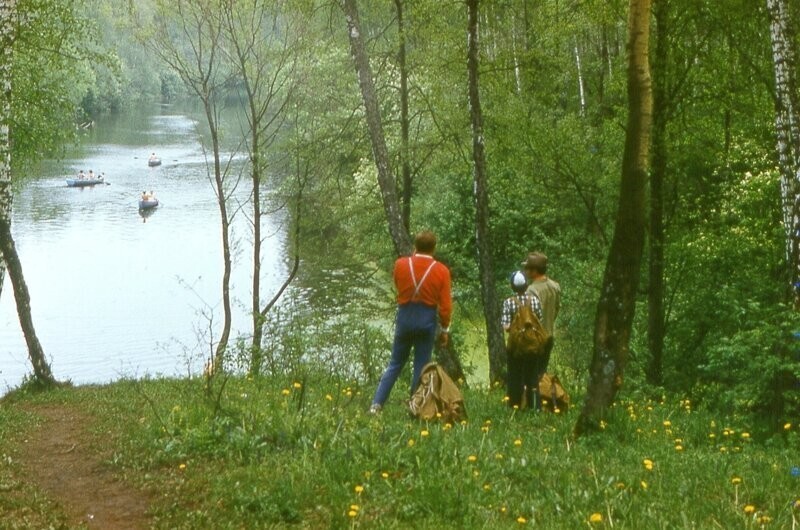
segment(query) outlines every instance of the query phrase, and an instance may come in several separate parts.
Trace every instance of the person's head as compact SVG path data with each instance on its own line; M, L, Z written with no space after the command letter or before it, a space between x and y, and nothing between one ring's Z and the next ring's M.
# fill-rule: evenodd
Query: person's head
M528 283L527 284L527 279L523 271L518 270L511 273L509 277L510 286L515 293L520 294L524 293L526 291Z
M524 267L529 276L537 276L546 274L548 261L547 256L540 252L530 252L526 259L522 264Z
M436 236L430 231L426 230L420 232L415 236L414 245L416 251L425 254L433 254L436 247Z

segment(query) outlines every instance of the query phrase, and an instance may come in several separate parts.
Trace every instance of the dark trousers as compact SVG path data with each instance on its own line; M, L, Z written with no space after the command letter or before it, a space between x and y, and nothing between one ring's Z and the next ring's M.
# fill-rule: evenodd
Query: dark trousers
M552 337L546 347L543 355L533 356L518 356L507 350L507 395L509 399L508 404L512 407L516 406L521 409L527 407L541 410L541 402L539 398L538 387L539 381L546 370L552 350L553 342Z

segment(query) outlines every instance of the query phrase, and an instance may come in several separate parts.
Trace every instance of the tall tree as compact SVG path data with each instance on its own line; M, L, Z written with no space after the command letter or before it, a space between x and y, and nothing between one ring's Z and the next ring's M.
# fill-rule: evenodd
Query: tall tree
M7 268L13 291L19 320L26 342L35 377L38 382L45 384L52 384L56 382L35 331L31 314L30 297L20 261L13 238L11 228L11 215L12 211L10 126L11 116L13 54L16 31L16 0L7 0L0 3L0 234L0 294L2 293L3 277Z
M776 140L781 178L781 192L783 217L786 236L786 255L793 303L795 310L800 310L800 117L797 98L796 66L794 33L787 0L766 0L770 21L770 31L775 79L775 118Z
M365 46L356 0L341 0L346 19L351 50L362 96L374 160L377 170L382 201L390 235L397 255L407 254L411 252L412 246L410 235L404 223L385 139L379 105L367 52Z
M285 122L295 82L294 74L297 58L297 43L300 30L285 2L235 1L227 0L222 4L232 63L236 66L244 91L247 122L247 146L250 164L253 243L253 269L251 301L251 313L253 330L250 369L251 373L259 373L261 369L261 346L266 315L277 301L274 297L262 307L261 294L261 270L263 237L262 232L263 202L261 195L268 169L268 152ZM296 255L293 268L277 294L280 295L296 275L300 257Z
M628 111L618 209L614 233L605 270L595 323L593 357L591 362L586 399L574 432L578 435L596 427L622 385L624 369L627 362L645 234L645 203L652 106L651 80L649 66L650 0L630 0L628 19L628 68L627 77Z
M406 28L404 20L404 0L395 0L398 32L398 52L397 57L400 81L399 93L400 101L401 153L401 186L399 187L402 191L402 218L406 230L410 230L410 222L412 187L412 180L409 147L409 102L408 73L406 57Z
M145 42L168 65L179 75L186 85L202 103L210 134L213 166L210 177L213 183L220 215L223 257L222 297L223 311L222 329L214 351L213 370L220 370L224 368L225 355L230 335L232 316L230 286L232 267L230 232L231 219L228 210L229 187L226 181L229 173L227 165L223 167L220 139L220 113L223 97L221 91L231 77L227 63L221 53L223 23L221 0L182 0L174 1L158 0L154 25L156 30L152 38L145 38Z
M492 383L499 382L504 378L505 368L505 352L503 332L500 320L500 306L495 287L493 262L489 223L489 188L482 114L479 89L479 0L467 0L468 16L467 34L468 38L467 63L468 79L468 95L472 128L473 188L475 208L475 230L483 311L487 332L487 340L489 355L489 376Z

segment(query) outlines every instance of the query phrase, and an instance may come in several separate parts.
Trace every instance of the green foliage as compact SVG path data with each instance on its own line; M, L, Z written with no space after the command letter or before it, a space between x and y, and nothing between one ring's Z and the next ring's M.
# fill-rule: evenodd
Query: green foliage
M706 361L699 366L700 378L697 394L706 406L726 413L749 417L761 429L767 432L780 431L787 419L800 417L800 315L787 308L763 308L753 303L746 309L746 320L742 322L742 329L709 348L706 354Z

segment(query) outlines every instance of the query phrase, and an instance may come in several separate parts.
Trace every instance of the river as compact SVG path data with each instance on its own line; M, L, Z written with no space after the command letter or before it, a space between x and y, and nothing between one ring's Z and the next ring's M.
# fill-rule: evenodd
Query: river
M12 229L29 291L35 329L57 379L82 384L159 375L174 376L199 373L209 352L207 329L218 335L222 322L221 297L222 257L219 213L200 141L201 122L186 113L167 107L156 106L99 121L76 148L60 161L47 161L15 191ZM31 370L8 276L0 296L0 395L19 385ZM232 282L234 302L234 334L250 334L247 308L251 283L251 229L242 211L234 218L233 233L237 246ZM262 282L264 297L270 298L287 274L281 213L265 218L263 234L271 234L263 248ZM81 170L104 174L107 184L84 188L67 188L65 179ZM138 198L145 189L154 191L161 205L144 217L138 210ZM162 158L162 165L151 169L146 162L152 151ZM246 201L246 184L237 191L239 200Z

